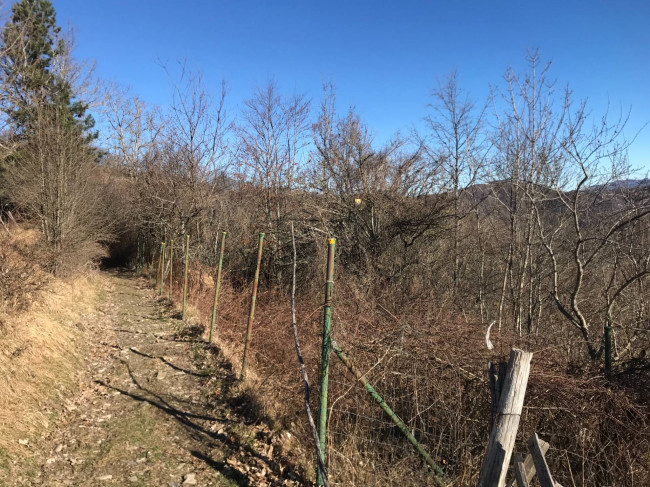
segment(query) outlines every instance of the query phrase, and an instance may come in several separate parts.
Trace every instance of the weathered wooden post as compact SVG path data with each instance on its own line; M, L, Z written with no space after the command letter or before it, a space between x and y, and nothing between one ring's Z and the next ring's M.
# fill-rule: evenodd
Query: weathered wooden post
M187 291L188 279L189 252L189 247L190 235L186 235L185 254L185 261L184 278L183 293L182 316L182 320L185 320L186 310Z
M532 455L529 452L523 460L523 469L525 474L525 478L526 482L530 483L532 479L535 475L536 471ZM540 449L542 454L546 454L550 446L549 443L542 440L539 440ZM513 487L517 481L518 485L520 483L517 479L515 474L515 478L513 478L507 483L508 487ZM517 465L517 461L515 461L515 466Z
M516 437L525 395L526 387L529 375L532 353L512 348L501 392L498 408L479 478L478 487L505 487L506 475Z
M245 379L246 375L247 357L248 350L251 334L254 317L260 269L263 245L264 233L259 233L259 237L257 259L256 269L255 274L252 293L251 302L244 345L243 359L242 363L241 380Z
M528 445L535 467L538 479L541 487L560 487L553 480L541 446L540 441L536 433L534 433L529 440Z
M325 290L325 298L323 316L322 343L320 395L319 408L319 436L323 465L326 461L327 410L328 392L329 365L331 346L331 326L332 304L333 280L334 259L336 239L330 238L328 241L328 247ZM322 485L322 481L319 468L317 470L318 474L317 479L317 485Z
M529 487L529 482L527 477L525 468L523 460L520 454L516 454L514 461L514 467L515 479L518 487Z
M170 248L169 263L170 267L169 288L169 298L170 302L173 302L173 257L174 241L175 240L171 239L170 244Z
M215 287L215 293L214 297L212 315L211 324L208 343L212 344L213 335L215 326L216 319L216 315L218 303L218 297L221 277L222 267L225 245L225 240L227 232L223 231L222 233L221 240L219 257Z
M490 362L488 371L491 396L491 412L490 431L494 424L495 417L498 411L499 399L501 395L501 391L505 377L505 373L507 368L507 362L498 362L498 369L493 362Z

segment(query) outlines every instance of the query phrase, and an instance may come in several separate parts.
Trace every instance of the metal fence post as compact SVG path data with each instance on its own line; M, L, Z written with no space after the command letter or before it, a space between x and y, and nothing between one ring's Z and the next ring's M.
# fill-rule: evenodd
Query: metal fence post
M212 343L213 336L215 325L216 319L216 315L218 303L218 297L220 285L223 258L224 254L226 233L224 230L221 237L220 251L217 272L215 287L215 293L214 297L212 315L211 324L208 343Z
M170 249L169 262L170 268L169 289L169 298L170 302L173 302L173 255L174 241L175 240L171 239L170 244Z
M322 341L321 370L320 396L319 407L319 438L322 456L321 460L324 465L326 461L327 410L328 383L329 375L329 364L331 348L331 326L332 304L333 278L334 258L336 239L330 238L328 241L328 248L326 274L325 295L323 318ZM320 469L317 469L317 485L322 485L322 481Z
M189 252L189 247L190 235L186 235L185 256L185 261L184 278L183 295L182 316L182 320L185 320L186 310L187 291L188 279Z
M242 366L241 377L242 381L246 376L247 356L248 350L254 316L257 294L262 253L263 245L264 233L259 233L259 238L257 258L257 262L254 280L250 307L246 333L244 347Z

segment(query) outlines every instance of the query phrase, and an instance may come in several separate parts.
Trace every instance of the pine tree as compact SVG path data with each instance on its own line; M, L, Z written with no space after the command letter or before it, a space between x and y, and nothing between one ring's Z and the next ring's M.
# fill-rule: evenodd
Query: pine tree
M1 33L0 74L0 109L5 115L6 132L3 136L9 141L4 157L0 158L0 193L6 193L10 203L16 205L24 215L40 222L44 239L53 249L51 268L56 272L80 261L79 256L96 257L96 253L88 254L88 249L96 249L99 242L110 240L110 224L103 210L103 202L97 198L97 187L91 180L100 153L89 143L97 136L89 131L94 125L94 119L87 113L87 104L76 98L72 81L78 73L70 57L70 49L60 34L55 12L50 0L21 0L12 6L12 15Z
M5 26L2 35L3 48L1 66L4 87L2 99L2 109L8 116L18 135L28 135L31 120L35 117L35 111L44 108L64 113L63 122L78 128L83 133L87 133L95 125L92 116L86 114L87 104L79 100L74 100L74 93L70 81L56 69L56 62L67 55L68 46L60 35L61 28L56 24L56 14L51 2L47 0L22 0L12 5L12 16ZM97 134L85 135L90 139L95 138Z

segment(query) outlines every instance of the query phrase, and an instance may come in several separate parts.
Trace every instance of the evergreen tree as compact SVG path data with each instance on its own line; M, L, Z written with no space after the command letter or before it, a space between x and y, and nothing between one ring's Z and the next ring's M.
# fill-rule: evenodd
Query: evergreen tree
M1 66L4 87L2 99L2 109L8 116L18 135L29 135L31 121L35 116L35 110L46 108L64 112L63 122L79 129L81 133L87 133L95 125L91 115L86 114L87 104L74 98L73 89L65 74L56 69L58 61L63 60L68 53L68 47L60 34L60 28L56 23L56 14L51 2L47 0L22 0L12 5L12 16L5 26L2 35L3 48ZM87 138L95 138L97 134L90 134Z

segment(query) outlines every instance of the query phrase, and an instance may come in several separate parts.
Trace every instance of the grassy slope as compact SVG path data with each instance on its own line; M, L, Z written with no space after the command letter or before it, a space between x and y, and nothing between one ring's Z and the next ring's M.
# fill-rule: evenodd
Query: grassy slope
M6 285L1 301L0 316L0 435L0 485L10 477L18 461L29 467L30 449L56 420L65 404L65 400L76 388L83 352L84 321L88 319L102 295L100 280L91 271L67 280L50 279L30 258L37 245L34 231L14 228L11 237L5 234L0 239L0 269ZM25 286L22 290L15 288Z

